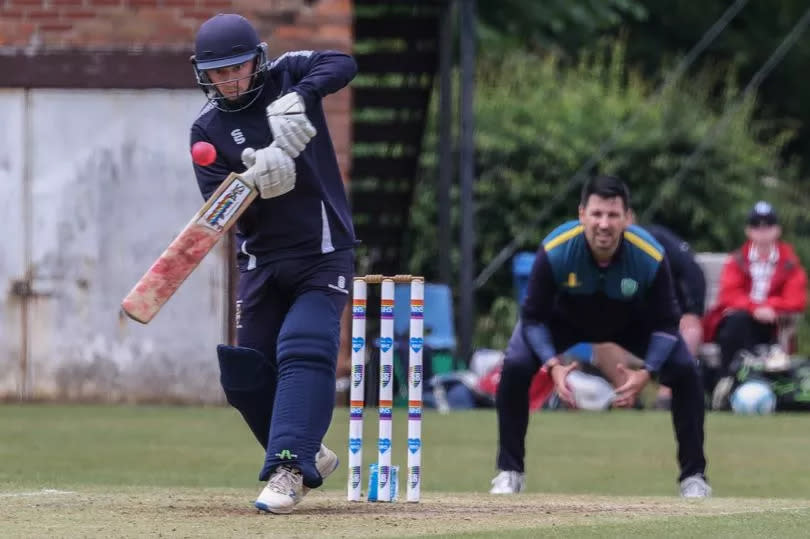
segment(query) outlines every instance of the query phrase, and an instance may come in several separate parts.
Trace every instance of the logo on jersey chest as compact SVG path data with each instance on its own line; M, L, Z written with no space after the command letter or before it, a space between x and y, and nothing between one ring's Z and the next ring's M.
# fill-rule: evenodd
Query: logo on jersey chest
M244 135L241 130L242 129L235 129L230 132L230 134L236 144L241 145L245 143L246 139Z
M568 276L567 280L564 284L566 287L571 288L575 288L580 286L581 284L578 280L576 274L572 272L568 274Z
M620 289L622 294L627 297L633 296L637 292L638 288L638 282L633 279L629 278L623 278L620 283Z

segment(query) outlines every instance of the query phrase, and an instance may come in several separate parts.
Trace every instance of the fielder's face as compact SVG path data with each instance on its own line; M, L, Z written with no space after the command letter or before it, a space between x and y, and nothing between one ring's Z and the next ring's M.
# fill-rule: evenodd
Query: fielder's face
M206 74L215 87L223 97L230 101L234 101L250 89L255 65L255 59L243 63L215 69L206 70Z
M585 237L592 252L598 261L609 261L618 247L623 233L630 222L630 214L620 197L605 198L592 194L588 199L585 206L579 205L579 221L583 225Z

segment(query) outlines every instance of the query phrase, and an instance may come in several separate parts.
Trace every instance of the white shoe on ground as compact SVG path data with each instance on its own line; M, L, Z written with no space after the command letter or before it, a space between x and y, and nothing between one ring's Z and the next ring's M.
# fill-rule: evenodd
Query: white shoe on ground
M299 469L288 465L281 465L275 469L268 482L253 505L259 510L276 514L289 514L301 499L303 486L303 478Z
M337 456L333 451L323 444L321 444L320 448L315 458L315 466L322 478L324 480L338 468L339 464L339 460ZM300 502L302 497L308 494L311 489L308 487L302 485L302 492L301 496L296 503Z
M702 475L696 474L686 478L680 482L680 489L681 497L688 498L706 498L711 497L712 490Z
M489 492L491 494L516 494L521 492L525 486L525 473L515 472L517 471L500 471L491 482L492 486Z

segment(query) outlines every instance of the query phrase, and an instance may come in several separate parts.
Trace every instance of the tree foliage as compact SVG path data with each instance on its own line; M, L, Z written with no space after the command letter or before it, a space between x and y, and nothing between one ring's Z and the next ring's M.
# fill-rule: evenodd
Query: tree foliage
M549 51L567 58L576 58L583 48L591 48L602 37L623 35L627 38L629 64L638 67L651 79L662 74L662 62L684 54L693 47L732 4L731 0L703 0L699 2L676 0L639 1L559 0L539 2L535 0L506 0L499 2L479 2L481 51L501 54L504 50ZM719 65L736 64L742 81L748 81L763 64L810 6L806 0L755 1L750 0L694 64L693 73ZM780 63L762 83L756 117L766 119L778 129L786 125L796 130L796 135L783 150L783 158L796 159L805 175L810 171L810 123L806 122L810 114L810 78L803 76L805 66L810 62L810 30L806 30Z
M628 62L644 69L647 74L652 76L660 72L660 58L682 54L694 45L732 2L725 0L705 0L698 3L679 0L661 0L647 4L647 16L644 22L628 18L612 30L615 35L622 31L628 38ZM710 68L717 63L733 63L738 66L741 81L748 81L763 65L810 6L805 0L781 0L777 2L749 1L725 30L721 33L695 65L696 69ZM810 80L801 75L810 58L810 29L806 29L779 64L772 71L760 87L757 117L767 119L774 125L789 125L796 130L796 135L782 153L787 158L797 158L805 174L810 170L810 161L805 157L810 149L810 128L806 119L810 116L810 103L806 98L810 89Z
M603 33L615 28L628 21L643 21L648 14L642 3L636 0L545 0L541 2L533 0L502 0L498 2L477 2L479 22L479 38L483 50L495 53L510 50L548 51L555 49L559 55L574 51Z

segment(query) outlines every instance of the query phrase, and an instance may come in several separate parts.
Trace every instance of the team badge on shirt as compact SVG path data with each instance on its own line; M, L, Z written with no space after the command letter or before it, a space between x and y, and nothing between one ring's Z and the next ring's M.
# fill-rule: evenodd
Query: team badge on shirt
M568 288L575 288L579 286L580 286L580 284L577 279L577 277L575 273L571 272L570 274L569 272L568 278L565 284Z
M629 278L623 278L620 283L620 287L621 291L624 296L629 297L634 295L638 289L638 282L633 279Z

